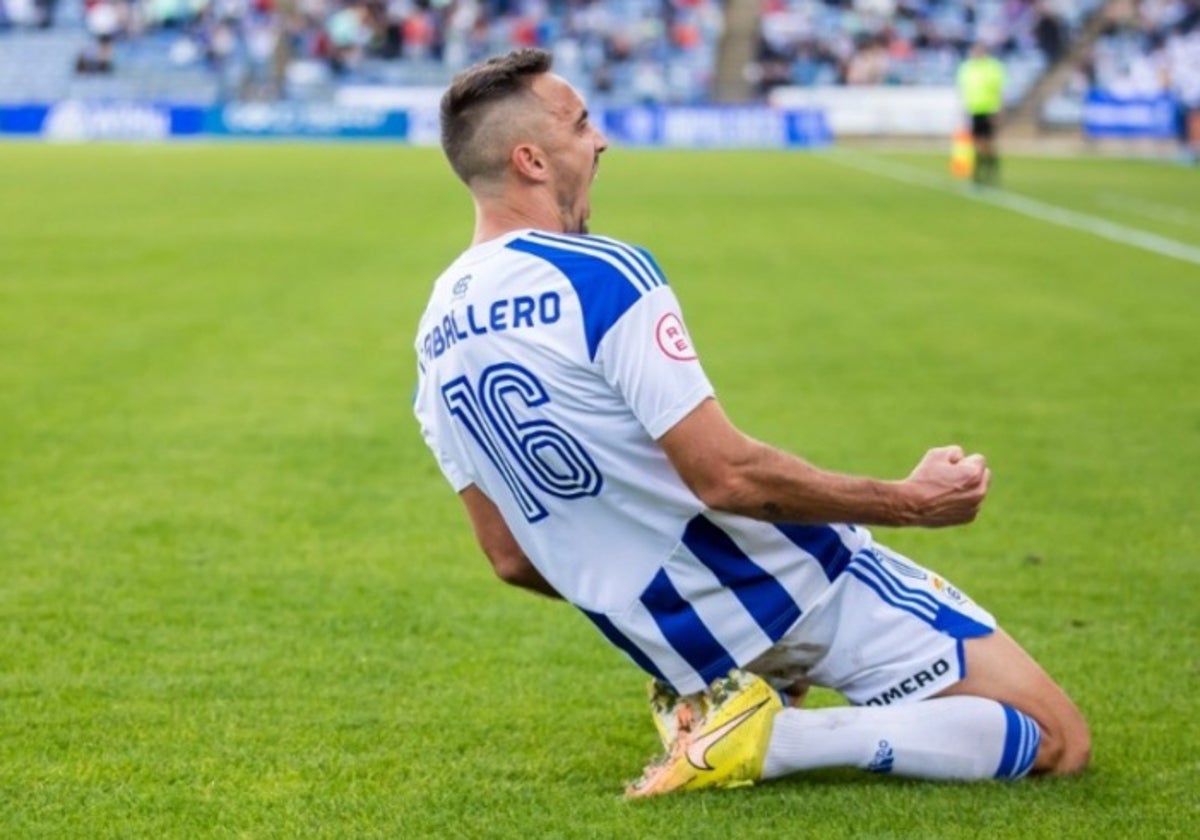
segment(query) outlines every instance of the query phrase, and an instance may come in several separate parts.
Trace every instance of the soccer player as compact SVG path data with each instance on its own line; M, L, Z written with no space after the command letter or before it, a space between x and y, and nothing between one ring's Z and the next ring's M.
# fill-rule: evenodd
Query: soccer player
M815 767L848 766L932 779L979 779L1080 771L1089 759L1086 723L1063 691L983 610L945 579L875 542L864 525L947 526L972 521L987 492L990 474L983 457L950 445L927 451L904 481L885 481L830 472L745 436L727 418L701 366L675 296L647 251L587 232L590 186L607 143L576 90L552 71L549 53L526 48L460 72L441 101L442 143L448 160L475 200L472 244L438 277L416 337L419 379L414 408L426 442L462 502L480 545L502 580L570 602L653 679L652 709L667 753L627 790L630 796L749 783ZM808 684L833 687L855 705L818 711L783 706L781 691L799 696Z
M973 178L976 184L995 185L999 177L999 157L996 138L998 116L1003 107L1003 95L1007 77L1003 64L991 54L985 42L977 42L972 47L968 57L960 66L957 75L957 84L965 107L970 117L975 156Z

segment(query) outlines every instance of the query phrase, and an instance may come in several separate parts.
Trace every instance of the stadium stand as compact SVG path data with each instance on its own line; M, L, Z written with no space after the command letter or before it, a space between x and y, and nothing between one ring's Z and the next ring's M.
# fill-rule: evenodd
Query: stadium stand
M757 81L764 90L778 84L799 85L950 85L962 56L973 41L984 41L993 47L1007 66L1010 81L1007 95L1010 101L1020 99L1040 74L1062 56L1068 40L1077 32L1084 19L1100 6L1100 0L851 0L769 0L763 15Z
M717 0L219 0L0 0L0 77L7 100L76 97L148 97L198 103L285 97L302 100L327 99L339 84L441 85L458 69L484 55L516 46L553 46L558 68L600 104L619 105L646 102L693 103L709 99L726 12ZM970 41L982 38L996 44L1011 73L1010 98L1018 98L1063 51L1066 43L1102 0L764 0L760 6L756 57L743 71L751 90L762 96L775 85L948 84Z
M599 109L642 104L684 105L764 100L793 107L833 107L824 101L774 95L777 91L822 93L859 86L874 89L862 102L908 102L879 94L911 88L925 106L934 101L925 92L952 90L957 68L972 42L986 41L1007 66L1005 134L1033 137L1057 126L1088 131L1098 90L1117 99L1104 100L1110 118L1121 97L1166 97L1178 111L1179 137L1200 136L1200 0L37 0L35 0L0 0L0 105L70 102L152 102L205 108L230 103L363 104L348 94L430 93L443 87L455 72L484 56L524 45L553 48L557 68ZM904 126L859 130L910 133L955 120L952 100L939 106L944 118L927 123L917 110ZM843 118L834 130L849 130Z
M1094 44L1088 60L1080 69L1087 85L1115 93L1134 96L1154 95L1171 86L1174 52L1185 38L1200 28L1200 2L1184 0L1144 0L1140 2L1123 2L1114 5L1102 32Z

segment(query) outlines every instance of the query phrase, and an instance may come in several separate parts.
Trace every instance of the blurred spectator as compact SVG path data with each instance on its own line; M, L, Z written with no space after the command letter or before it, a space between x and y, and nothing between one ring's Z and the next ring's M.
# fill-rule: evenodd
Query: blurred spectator
M1068 41L1068 33L1066 23L1049 2L1043 0L1037 4L1033 34L1037 45L1050 64L1054 64L1064 56Z
M882 85L888 80L889 60L884 35L862 38L847 62L845 81L847 85Z
M983 40L997 46L1000 58L1012 68L1015 82L1010 92L1015 96L1033 82L1039 72L1062 58L1072 32L1103 0L764 0L757 62L750 75L762 91L779 84L882 84L953 85L956 69L973 40Z
M76 62L76 71L81 74L94 73L108 73L113 71L113 49L114 41L122 28L122 10L112 0L94 0L86 8L85 20L88 31L95 39L94 46L80 54Z
M54 24L55 14L58 0L36 0L36 5L39 11L39 26L44 29L51 28Z
M1192 163L1200 163L1200 3L1192 2L1183 12L1168 36L1164 47L1166 76L1169 90L1175 102L1177 113L1178 136L1183 154Z
M328 39L330 64L335 73L341 73L358 65L373 37L372 18L365 2L355 2L339 9L327 18L325 26L325 33Z
M42 21L42 11L37 0L0 0L0 23L10 26L29 27L39 26Z
M1200 0L1143 0L1131 4L1123 11L1118 13L1094 45L1082 69L1083 82L1077 88L1080 97L1093 89L1124 97L1170 96L1176 111L1176 129L1182 155L1190 162L1200 161Z

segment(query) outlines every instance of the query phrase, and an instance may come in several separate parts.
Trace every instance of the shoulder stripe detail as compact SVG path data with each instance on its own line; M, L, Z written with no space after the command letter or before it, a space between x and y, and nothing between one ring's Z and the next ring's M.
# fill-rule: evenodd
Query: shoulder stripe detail
M505 246L509 249L525 253L544 260L554 266L570 283L580 303L589 359L594 361L599 345L606 334L629 308L641 298L644 288L621 263L610 256L589 249L565 246L560 243L544 241L531 236L514 239Z
M670 579L665 569L660 569L640 599L671 646L701 677L706 684L724 675L737 666L731 655L713 635L690 603L684 599Z
M579 235L573 236L543 233L534 231L527 235L529 239L580 253L589 253L607 261L624 272L631 281L644 291L649 291L658 286L665 285L665 280L655 264L647 258L641 250L612 239Z
M723 585L729 588L772 642L777 642L801 616L800 607L778 580L758 565L720 528L702 515L697 515L687 524L682 542Z
M630 259L639 264L652 280L654 286L667 285L667 281L663 272L654 259L646 249L607 237L589 235L586 238L589 242L598 246L604 245L621 250L627 253Z

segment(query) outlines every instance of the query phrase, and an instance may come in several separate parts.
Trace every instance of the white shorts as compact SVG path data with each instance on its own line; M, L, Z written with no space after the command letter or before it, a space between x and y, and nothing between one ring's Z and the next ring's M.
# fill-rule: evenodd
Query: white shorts
M940 692L966 676L962 640L987 635L995 630L996 620L941 576L878 544L857 552L823 597L771 648L746 667L781 690L800 682L838 690L854 705L886 705L921 700Z

